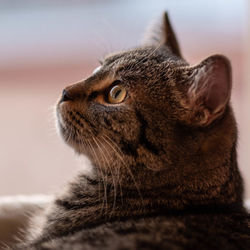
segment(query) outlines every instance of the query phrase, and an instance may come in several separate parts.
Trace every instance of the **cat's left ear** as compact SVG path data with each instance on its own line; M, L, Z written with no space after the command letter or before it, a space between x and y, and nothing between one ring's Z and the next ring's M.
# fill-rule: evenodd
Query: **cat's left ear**
M221 55L215 55L209 57L196 66L188 68L186 72L186 76L188 76L187 84L188 89L186 94L187 98L185 106L189 109L187 120L191 123L200 126L206 126L222 115L229 101L231 94L232 83L231 76L231 66L229 60L225 57Z
M169 19L167 12L164 12L163 15L161 23L152 23L152 24L149 28L145 36L143 43L146 45L152 45L157 46L164 45L168 47L172 52L174 54L182 58L178 42L175 34Z

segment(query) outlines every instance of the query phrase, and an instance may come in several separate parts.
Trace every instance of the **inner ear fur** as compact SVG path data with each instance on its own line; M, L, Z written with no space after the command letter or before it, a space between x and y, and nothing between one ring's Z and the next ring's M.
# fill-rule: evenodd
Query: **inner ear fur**
M187 99L185 103L189 111L189 121L195 125L206 126L212 123L216 119L222 115L230 99L232 86L231 73L231 66L229 60L225 57L221 55L214 55L209 57L203 61L199 64L195 66L188 68L189 76L187 80L188 88L186 95Z

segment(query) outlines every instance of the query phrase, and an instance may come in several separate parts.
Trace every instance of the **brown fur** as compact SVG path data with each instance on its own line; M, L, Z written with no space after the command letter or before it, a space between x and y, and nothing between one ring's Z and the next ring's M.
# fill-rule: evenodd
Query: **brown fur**
M31 237L28 244L36 249L61 249L68 244L69 249L101 249L100 245L86 245L102 239L107 249L122 249L124 243L124 249L142 249L136 243L141 237L145 240L144 249L207 249L204 244L198 248L200 241L207 242L206 236L212 241L216 237L213 231L219 227L215 222L215 216L224 226L224 239L218 231L218 245L214 244L213 249L227 249L227 238L230 234L229 229L245 236L237 238L233 249L246 249L250 244L249 228L247 224L247 218L242 205L242 181L238 170L236 154L237 134L236 124L229 102L231 87L231 73L230 64L225 57L218 55L212 56L192 68L182 57L175 35L166 14L162 30L151 44L109 56L104 60L102 67L87 79L65 88L63 97L57 106L58 123L62 137L77 153L87 155L91 160L94 170L92 176L79 175L70 185L67 192L58 197L45 216L45 221L36 235ZM127 91L127 95L124 101L118 104L107 103L106 95L115 81L120 81ZM124 238L115 234L113 246L109 238L117 227L125 228L131 223L130 230L136 230L126 248ZM200 223L205 223L202 229L206 232L198 237ZM241 219L242 228L238 228L238 222L234 221L235 216ZM93 232L94 239L87 239L82 236L88 234L90 238ZM158 238L150 237L160 230ZM189 231L190 237L185 236Z

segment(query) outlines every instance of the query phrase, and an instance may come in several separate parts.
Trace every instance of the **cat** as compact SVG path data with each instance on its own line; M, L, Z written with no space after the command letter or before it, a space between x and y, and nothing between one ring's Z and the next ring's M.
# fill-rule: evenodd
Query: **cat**
M250 249L250 218L243 205L243 188L242 179L237 166L237 128L230 102L230 98L232 86L230 61L222 55L214 55L191 67L182 56L178 43L166 12L161 24L148 38L141 47L109 55L104 60L89 78L65 88L56 108L58 125L61 136L77 153L86 155L92 163L93 171L88 174L80 174L72 181L64 192L56 197L44 213L36 218L27 233L26 240L13 249L109 249L166 249L171 250L190 249Z

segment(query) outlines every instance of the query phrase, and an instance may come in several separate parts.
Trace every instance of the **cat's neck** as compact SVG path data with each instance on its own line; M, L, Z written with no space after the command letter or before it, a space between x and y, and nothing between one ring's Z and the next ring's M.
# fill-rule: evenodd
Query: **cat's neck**
M204 208L209 207L219 208L224 207L228 209L238 207L242 207L242 180L238 170L236 146L237 142L237 135L235 123L230 107L228 107L220 121L207 128L203 129L191 130L188 128L177 126L168 129L175 129L176 140L176 157L171 159L164 151L168 144L158 136L158 152L156 152L153 140L149 135L157 136L151 132L145 140L146 129L144 132L144 138L139 144L142 148L137 147L136 152L127 152L134 157L127 157L127 161L122 163L118 157L116 162L112 162L105 170L100 171L100 166L95 167L98 180L103 180L103 171L104 171L107 178L102 184L108 183L107 188L103 190L104 197L106 196L112 210L113 214L123 217L122 213L139 216L140 212L143 216L162 212ZM156 129L159 125L155 122Z
M178 183L171 181L168 176L171 176L170 172L160 171L146 171L142 174L137 176L131 167L131 174L122 177L122 172L119 173L120 182L115 179L119 176L115 176L110 173L106 176L96 168L95 172L92 176L84 175L79 175L69 188L68 192L55 201L52 209L53 213L48 216L48 225L43 232L43 238L47 236L51 238L65 235L70 231L72 232L84 228L92 227L105 222L132 219L163 214L167 215L173 213L193 212L210 212L223 210L223 212L242 208L242 193L241 178L238 171L236 159L236 151L235 144L231 151L229 160L225 161L222 165L204 173L204 182L201 186L201 179L196 179L201 175L197 171L197 176L193 172L193 176L179 176ZM158 181L159 185L152 188L143 181L150 179L145 174L150 175L152 181ZM199 186L196 181L199 181Z
M214 208L226 206L229 207L242 206L242 181L238 169L236 157L236 149L234 144L229 155L231 156L222 161L220 165L216 165L216 161L211 163L210 168L204 168L205 162L201 163L198 166L192 165L192 171L185 170L181 171L177 174L175 169L170 169L158 171L153 170L139 171L135 170L143 167L142 164L129 166L129 175L127 169L123 169L125 173L119 173L119 176L109 173L106 187L107 191L103 188L104 200L107 193L107 199L111 209L116 211L115 214L123 212L130 214L134 211L137 217L141 211L143 215L169 211L191 209L214 206ZM98 177L102 180L102 176ZM105 187L105 182L102 183Z

